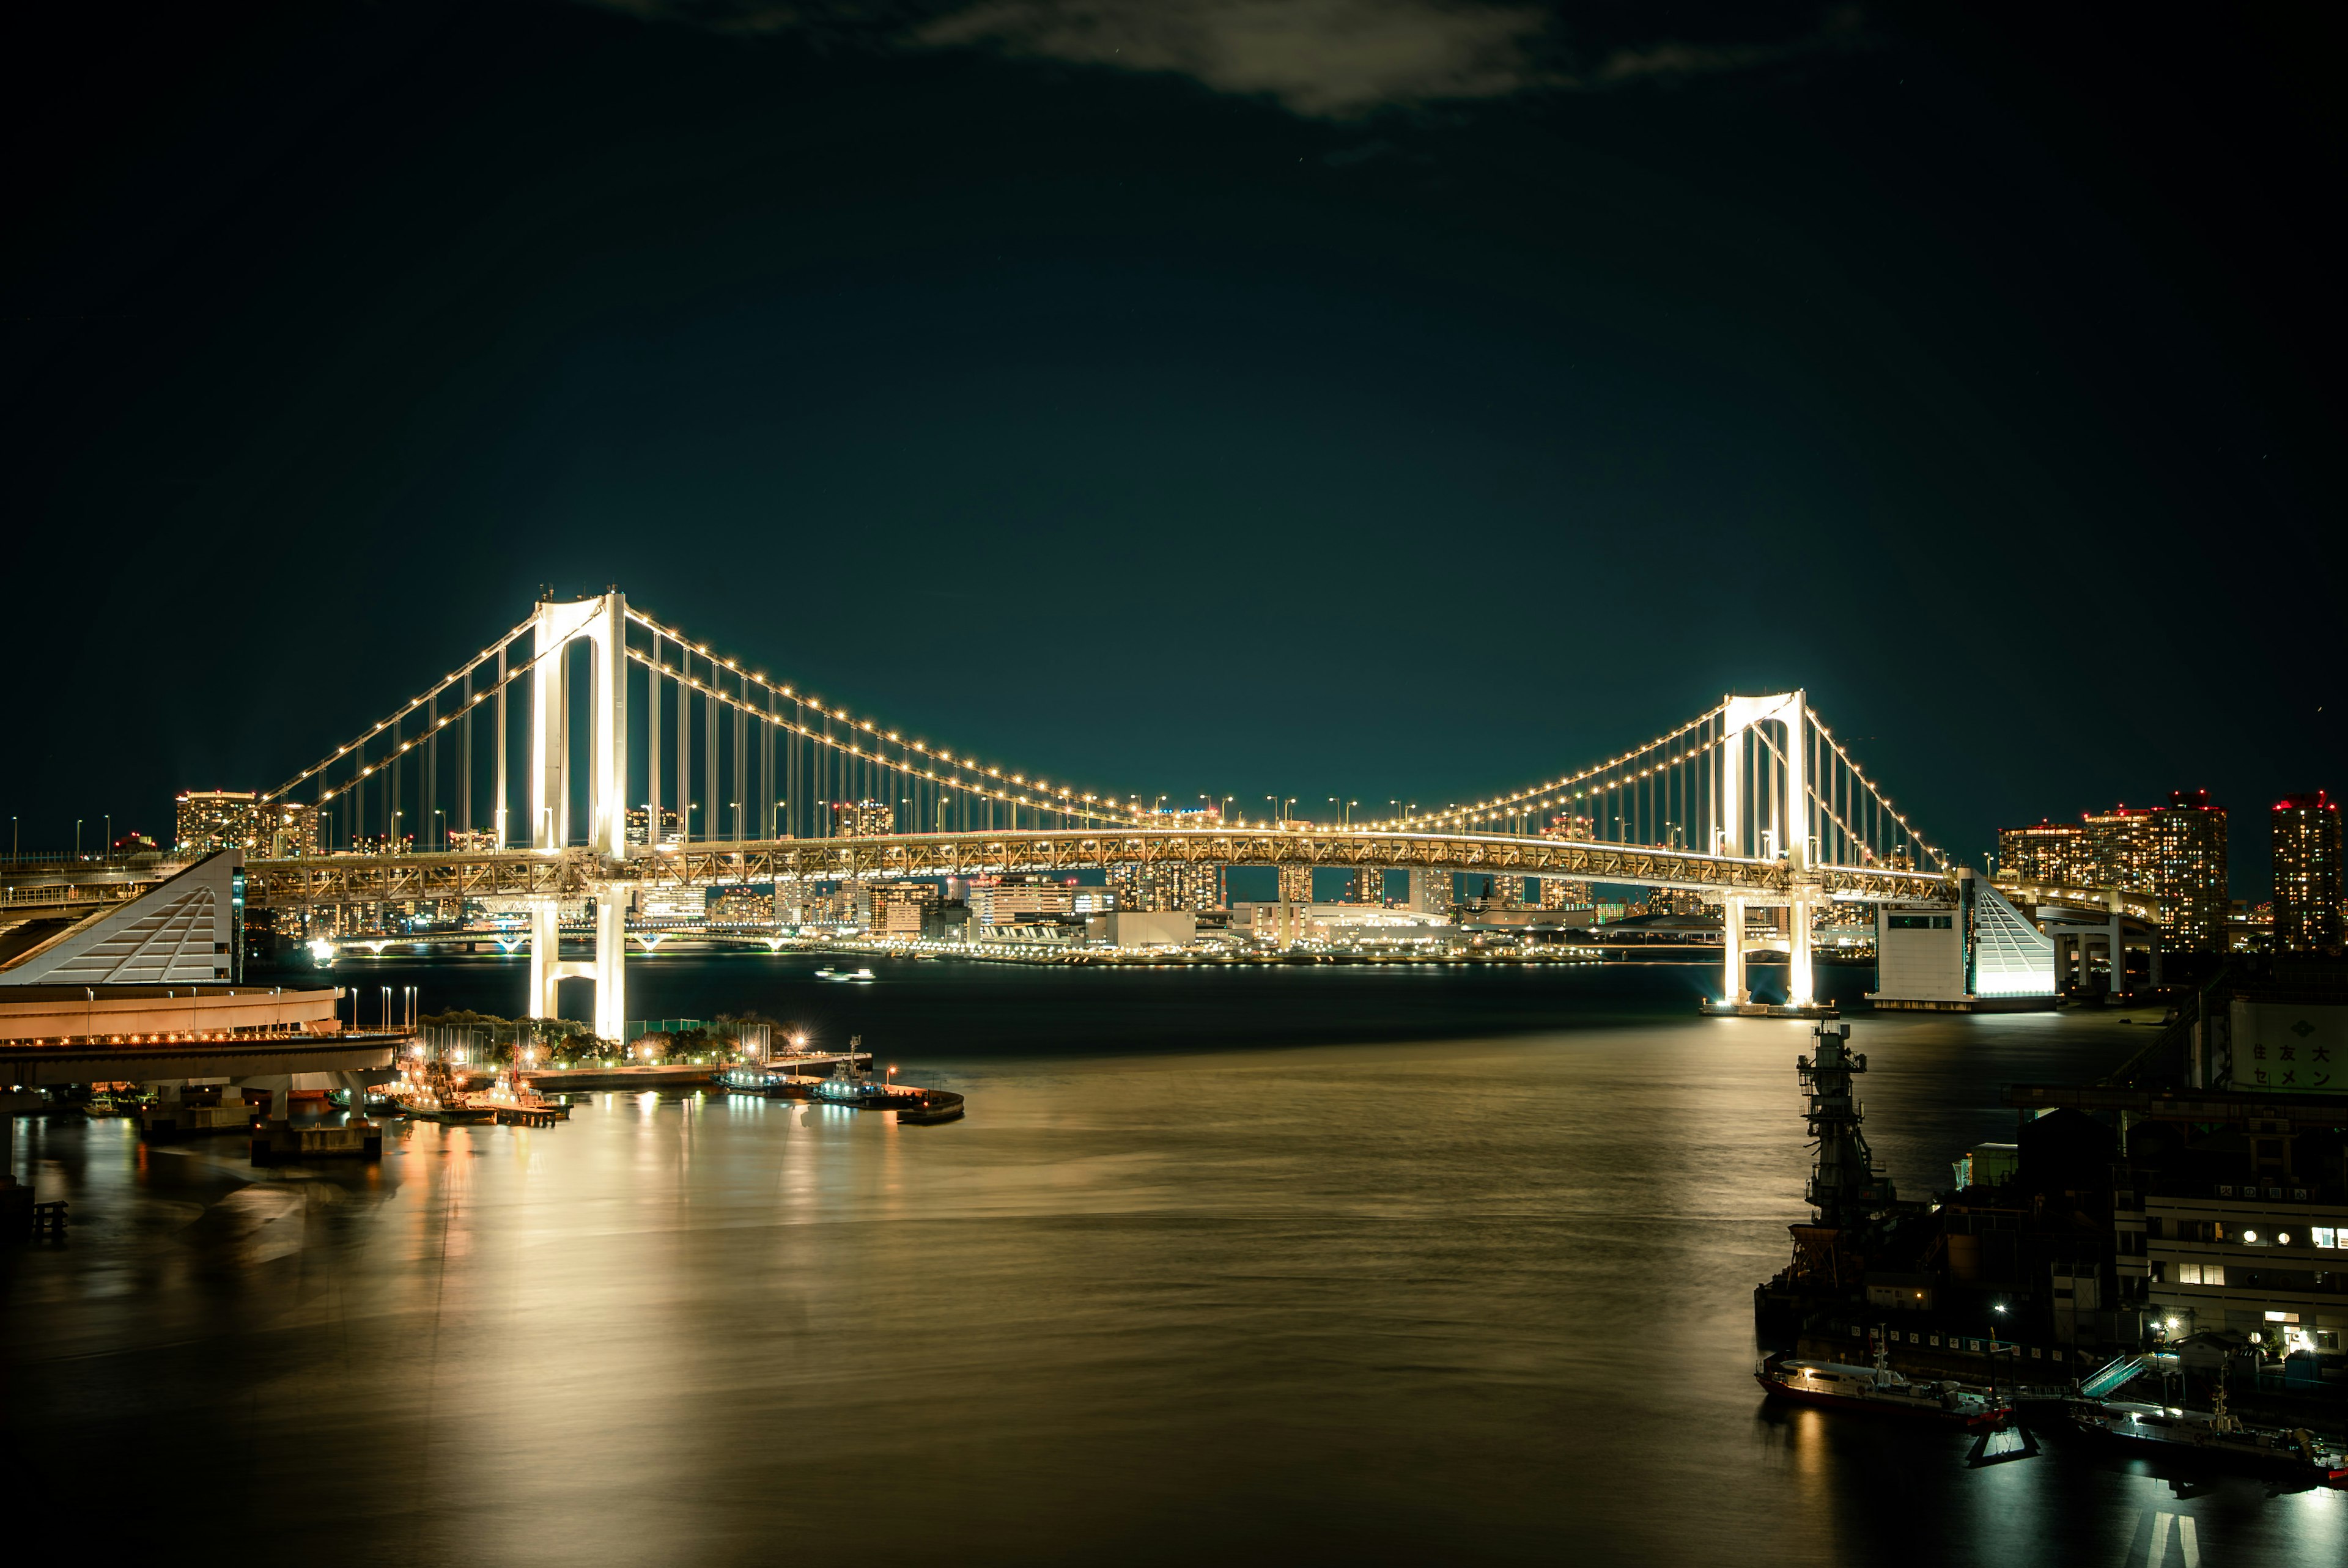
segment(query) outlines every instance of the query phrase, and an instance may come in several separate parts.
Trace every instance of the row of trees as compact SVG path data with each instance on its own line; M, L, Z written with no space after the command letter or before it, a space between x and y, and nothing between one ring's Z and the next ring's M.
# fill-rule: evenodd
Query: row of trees
M564 1019L511 1019L461 1009L421 1016L419 1021L427 1030L460 1030L473 1036L479 1061L513 1060L528 1050L533 1061L556 1068L622 1061L707 1061L723 1062L740 1059L744 1033L752 1026L764 1027L774 1039L785 1032L771 1019L754 1011L719 1015L706 1025L682 1030L648 1032L624 1043L595 1035L584 1023Z

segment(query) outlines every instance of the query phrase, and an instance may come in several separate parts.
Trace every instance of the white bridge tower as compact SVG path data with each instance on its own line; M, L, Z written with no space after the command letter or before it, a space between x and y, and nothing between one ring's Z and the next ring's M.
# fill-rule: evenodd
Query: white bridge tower
M541 601L534 617L529 811L530 846L535 853L560 856L571 847L573 827L568 673L570 643L584 638L591 643L591 733L586 752L588 846L600 861L620 860L627 855L624 795L628 776L624 595L614 589L600 597L566 603ZM560 901L549 896L531 902L530 997L533 1017L555 1017L559 981L566 978L588 978L595 982L594 1033L617 1041L623 1037L625 1020L625 919L630 896L622 885L598 877L592 881L594 943L592 961L565 963L560 956Z
M1809 876L1811 857L1805 762L1809 753L1808 712L1803 690L1765 696L1726 698L1718 774L1721 855L1780 858L1790 871L1788 1003L1800 1008L1815 1001L1810 927L1820 889ZM1724 999L1732 1003L1750 999L1745 971L1744 937L1746 909L1757 900L1734 892L1724 900ZM1754 802L1749 842L1742 789L1748 764L1749 742L1757 733L1780 766L1761 770L1763 777L1779 785ZM1782 725L1782 750L1758 726Z

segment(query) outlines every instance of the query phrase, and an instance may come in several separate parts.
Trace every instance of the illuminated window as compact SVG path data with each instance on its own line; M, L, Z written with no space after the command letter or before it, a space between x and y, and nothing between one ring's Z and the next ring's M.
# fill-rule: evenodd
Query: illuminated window
M2178 1266L2178 1282L2181 1284L2202 1284L2202 1265L2185 1263Z
M2335 1248L2338 1245L2338 1233L2335 1227L2312 1226L2310 1233L2312 1244L2320 1248Z

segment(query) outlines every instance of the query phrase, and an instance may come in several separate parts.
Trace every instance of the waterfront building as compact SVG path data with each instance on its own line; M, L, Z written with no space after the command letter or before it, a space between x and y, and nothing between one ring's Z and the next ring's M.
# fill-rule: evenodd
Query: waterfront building
M1488 879L1488 890L1484 898L1484 907L1489 908L1514 908L1521 906L1523 878L1513 875L1494 875Z
M494 853L497 848L495 832L488 828L476 829L452 828L448 831L448 847L452 853L468 854Z
M966 939L1025 949L1059 949L1081 948L1088 937L1086 923L1080 920L1032 917L984 925Z
M2090 876L2086 854L2086 831L2080 826L2042 820L2037 825L2000 829L1998 872L2025 883L2075 886L2086 886Z
M2340 1289L2348 1268L2348 1203L2291 1177L2182 1184L2147 1194L2144 1203L2149 1303L2156 1324L2172 1340L2205 1329L2224 1328L2285 1352L2339 1353L2348 1337L2348 1296Z
M1383 907L1385 903L1384 883L1385 876L1383 868L1360 868L1353 875L1353 902L1365 906Z
M2171 951L2222 952L2230 907L2228 894L2227 812L2209 804L2207 791L2172 792L2168 806L2118 807L2084 817L2088 885L2152 894L2162 900L2165 910L2161 931L2163 946Z
M1413 868L1408 871L1407 907L1414 911L1447 917L1456 906L1454 874L1450 872Z
M648 886L638 894L637 918L646 925L696 923L705 919L707 914L707 889L698 886L674 887Z
M970 878L966 888L969 904L977 923L988 927L1027 923L1075 914L1076 884L1071 879L1063 881L1038 875L1028 874Z
M2273 944L2280 950L2339 954L2343 943L2343 825L2338 804L2321 791L2287 795L2271 811L2274 891L2272 908Z
M1280 901L1287 903L1310 904L1313 898L1312 866L1284 866L1278 868L1278 892Z
M177 850L183 856L203 855L228 848L242 849L250 859L315 855L318 851L318 810L314 804L263 800L256 792L189 791L177 796Z
M1125 950L1180 948L1189 946L1196 938L1196 917L1191 912L1179 910L1141 911L1126 910L1089 916L1086 922L1086 941L1088 946Z
M940 902L940 889L936 884L925 882L866 883L865 908L860 912L870 934L880 937L909 939L922 936L929 910Z
M1355 903L1293 903L1266 902L1234 906L1233 927L1259 943L1281 948L1299 943L1344 948L1421 948L1451 941L1457 930L1448 921L1417 910L1374 907Z
M767 925L773 921L776 902L771 892L745 887L728 887L717 892L708 902L705 917L712 925Z

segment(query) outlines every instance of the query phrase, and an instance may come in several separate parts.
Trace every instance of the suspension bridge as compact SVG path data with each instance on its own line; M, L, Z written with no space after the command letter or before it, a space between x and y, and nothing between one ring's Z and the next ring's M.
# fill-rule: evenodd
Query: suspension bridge
M1148 795L1085 787L890 725L760 671L631 605L617 589L578 601L549 601L359 734L265 794L266 800L316 807L321 854L248 862L248 907L298 910L467 898L509 900L529 909L531 1010L551 1017L561 979L592 980L596 1030L616 1035L624 1018L628 910L644 889L1052 872L1175 861L1282 867L1398 868L1694 890L1721 905L1732 933L1755 906L1790 909L1790 1000L1811 1000L1810 917L1826 901L1924 900L1944 895L1950 865L1871 780L1797 692L1729 698L1631 751L1554 778L1436 810L1336 824L1159 810ZM561 959L560 910L592 909L592 958ZM1746 995L1743 943L1724 941L1726 997Z

